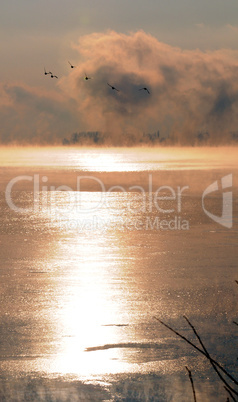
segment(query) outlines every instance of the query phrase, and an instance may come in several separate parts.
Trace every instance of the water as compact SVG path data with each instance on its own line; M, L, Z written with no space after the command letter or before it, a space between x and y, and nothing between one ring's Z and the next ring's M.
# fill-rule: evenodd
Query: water
M237 163L232 150L164 150L128 149L98 150L66 148L52 149L2 149L1 154L0 242L1 252L1 317L0 328L1 400L78 400L113 401L192 401L192 392L185 365L192 370L198 401L226 401L226 392L205 358L157 321L156 316L197 344L194 335L183 317L187 316L195 326L211 354L234 375L236 371L236 320L238 285L234 282L237 277L237 211ZM231 174L233 179L233 226L228 228L209 218L202 208L202 193L210 184ZM204 200L206 209L219 217L222 212L222 193L220 184L219 190L212 193ZM11 187L6 185L15 177L19 177ZM223 224L227 224L230 216L225 216Z

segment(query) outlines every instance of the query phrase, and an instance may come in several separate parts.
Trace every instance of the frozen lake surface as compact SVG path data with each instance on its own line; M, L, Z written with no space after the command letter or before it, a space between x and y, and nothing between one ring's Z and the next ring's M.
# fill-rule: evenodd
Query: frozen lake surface
M232 322L237 320L238 276L237 272L238 250L238 165L235 150L207 149L104 149L53 148L49 149L5 149L0 150L0 246L1 250L0 271L1 284L0 291L0 363L1 367L0 388L0 400L15 401L54 400L122 401L192 401L192 391L185 365L192 371L198 401L225 401L228 394L206 359L154 318L159 318L198 345L194 335L183 316L187 316L195 326L211 355L235 376L237 369L237 326ZM229 198L222 203L223 191L232 191L232 224L229 228ZM232 175L232 188L223 190L221 179ZM204 191L215 181L219 188L204 195ZM217 222L209 216L221 217L224 211L223 221Z

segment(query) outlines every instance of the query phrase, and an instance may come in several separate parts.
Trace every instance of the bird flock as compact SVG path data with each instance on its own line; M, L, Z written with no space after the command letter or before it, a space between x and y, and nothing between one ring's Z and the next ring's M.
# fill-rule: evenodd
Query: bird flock
M44 68L44 74L47 75L49 74L51 77L52 78L57 78L58 80L58 76L54 75L51 71L47 72Z
M45 68L44 69L44 73L45 75L49 75L52 77L50 78L54 78L58 79L58 76L54 74L50 71L47 72ZM106 84L114 91L120 92L121 91L114 86L108 83ZM146 91L149 95L150 93L150 92L147 87L143 87L138 90L140 91ZM70 63L72 62L68 61L69 64L71 69L76 68L76 66ZM92 79L90 76L89 78L85 72L85 76L84 78L86 81Z

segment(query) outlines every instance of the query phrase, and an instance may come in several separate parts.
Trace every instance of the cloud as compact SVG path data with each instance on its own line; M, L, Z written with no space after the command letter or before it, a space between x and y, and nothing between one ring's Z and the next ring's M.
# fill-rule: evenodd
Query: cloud
M0 138L0 143L8 143L12 142L19 143L33 143L44 144L57 142L67 134L71 133L79 123L79 114L75 106L74 102L69 100L65 101L64 97L56 92L44 91L38 88L32 88L22 84L2 84L0 87L0 117L1 121Z
M81 114L90 129L97 129L108 132L108 139L115 144L126 142L131 134L139 140L142 133L159 129L162 135L172 137L181 142L193 142L198 132L205 127L209 132L211 142L221 142L229 138L230 133L238 129L238 82L236 78L238 70L238 52L230 50L222 50L211 52L202 52L198 50L188 51L162 43L152 36L141 31L127 35L109 31L105 33L97 33L81 37L79 43L75 46L79 53L81 61L80 66L61 82L62 87L77 100ZM94 78L88 81L82 80L86 72ZM119 93L112 91L107 83L113 85L121 91ZM145 91L139 91L141 87L146 87L151 91L150 95Z
M237 25L227 24L226 27L227 29L237 34L238 30L238 26Z
M182 143L195 143L198 134L202 129L209 133L209 141L214 144L228 141L231 137L230 133L238 131L238 51L225 49L209 52L203 52L199 50L185 50L159 42L156 38L142 31L128 34L122 34L112 31L82 36L74 47L78 54L77 68L69 69L69 74L60 79L55 92L47 93L21 85L2 86L1 91L4 99L0 105L0 115L4 122L0 140L22 138L26 140L53 141L63 138L75 131L102 131L107 145L122 145L140 143L144 133L159 131L161 136ZM118 88L120 92L111 90L109 84ZM93 78L85 81L85 74ZM140 88L149 88L150 94Z
M200 29L204 29L205 28L205 24L201 22L202 23L196 23L195 26Z

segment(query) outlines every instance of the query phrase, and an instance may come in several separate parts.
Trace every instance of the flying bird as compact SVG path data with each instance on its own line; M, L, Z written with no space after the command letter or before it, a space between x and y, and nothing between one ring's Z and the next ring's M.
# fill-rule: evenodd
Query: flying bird
M46 72L46 69L44 67L44 74L46 75L51 74L52 76L52 72Z
M111 86L108 82L107 84L113 89L111 90L115 90L119 92L120 92L118 89L113 86Z
M148 92L148 94L150 94L149 90L145 87L144 87L140 89L139 90L139 91L144 90Z
M71 68L75 68L77 66L72 65L69 60L68 62Z
M51 78L55 78L54 77L58 79L58 76L51 74Z
M86 73L84 79L87 80L91 79L91 77L88 77Z

